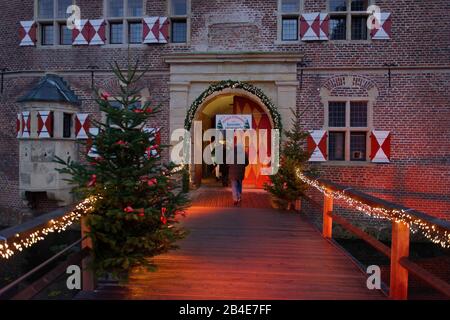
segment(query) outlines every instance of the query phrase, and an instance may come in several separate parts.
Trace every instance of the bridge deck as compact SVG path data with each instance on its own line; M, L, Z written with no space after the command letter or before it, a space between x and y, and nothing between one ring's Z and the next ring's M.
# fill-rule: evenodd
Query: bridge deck
M366 289L366 277L341 250L326 240L299 214L287 213L265 208L217 208L193 206L189 211L184 223L190 231L190 235L180 243L182 249L154 258L159 270L153 273L143 270L135 270L131 275L129 284L123 286L102 284L96 292L89 294L83 293L79 298L110 299L382 299L386 298L379 292ZM258 199L259 194L248 194L248 198ZM194 205L202 203L194 200Z

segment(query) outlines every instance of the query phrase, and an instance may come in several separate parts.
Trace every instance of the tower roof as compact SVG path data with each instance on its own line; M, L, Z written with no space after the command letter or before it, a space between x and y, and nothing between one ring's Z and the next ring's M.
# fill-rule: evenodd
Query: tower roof
M58 102L69 103L79 105L81 104L81 102L76 94L72 91L67 83L61 77L54 74L48 74L41 78L37 85L30 90L25 95L18 99L18 102Z

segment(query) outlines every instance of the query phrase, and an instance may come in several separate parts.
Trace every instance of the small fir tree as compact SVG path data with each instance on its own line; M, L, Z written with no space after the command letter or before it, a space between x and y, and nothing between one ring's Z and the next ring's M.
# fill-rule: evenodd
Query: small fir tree
M303 197L308 186L297 176L297 169L301 172L312 172L308 167L309 154L305 148L305 144L308 133L302 129L298 120L302 114L298 111L291 109L293 116L293 124L291 130L284 132L286 139L282 147L280 154L280 166L278 172L274 175L270 176L270 182L265 185L265 189L272 194L277 206L284 209L293 209L295 201Z
M59 171L72 176L69 180L74 186L74 192L82 198L95 197L93 212L87 215L86 220L90 230L88 236L93 240L93 268L99 276L110 274L122 280L126 279L129 269L140 266L154 269L148 258L176 248L175 242L185 236L185 230L177 225L177 217L184 214L188 201L180 186L181 178L177 180L176 175L181 175L183 170L178 171L174 163L164 164L160 155L165 146L156 144L156 132L145 130L146 122L160 111L160 107L152 108L149 101L139 106L140 97L137 82L141 79L145 72L137 74L138 62L133 66L129 64L127 72L122 72L116 62L112 68L120 84L120 93L114 99L107 93L96 90L96 101L106 116L106 122L93 121L94 125L100 129L97 136L88 135L96 151L96 156L86 155L87 164L68 160L56 159L64 167ZM117 102L113 108L111 101Z

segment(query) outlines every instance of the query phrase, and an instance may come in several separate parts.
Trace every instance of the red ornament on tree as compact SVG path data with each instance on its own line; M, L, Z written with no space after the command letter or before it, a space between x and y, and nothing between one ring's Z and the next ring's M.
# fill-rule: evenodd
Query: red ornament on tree
M108 100L111 96L112 95L107 92L105 91L104 90L101 94L101 98L104 100Z
M92 174L89 181L87 185L87 187L90 187L88 188L95 186L97 177L96 174Z
M134 209L130 206L126 206L128 207L124 208L124 212L129 213L135 212L134 211Z
M142 209L135 210L135 213L139 214L137 215L141 217L145 216L145 212L144 208L140 208Z
M115 143L117 145L124 146L128 146L128 142L122 141L124 140L120 140Z
M166 219L165 214L167 210L164 206L162 209L161 207L161 215L160 219L163 224L167 224L167 217Z

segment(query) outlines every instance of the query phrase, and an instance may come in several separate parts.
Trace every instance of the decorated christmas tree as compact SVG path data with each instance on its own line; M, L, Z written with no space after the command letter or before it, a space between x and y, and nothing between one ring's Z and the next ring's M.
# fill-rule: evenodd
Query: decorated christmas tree
M147 259L175 248L175 242L185 236L185 230L178 226L178 216L183 214L188 202L185 194L181 189L182 171L172 163L164 164L161 152L168 146L157 145L156 131L147 129L147 121L161 112L159 107L152 108L150 102L140 103L138 82L145 73L137 73L138 63L133 66L129 64L127 72L121 71L117 63L112 68L120 84L120 91L113 96L101 90L96 90L96 101L107 119L103 122L93 121L93 125L98 128L98 135L88 135L95 150L86 155L86 162L75 162L70 159L56 159L63 167L60 171L71 176L70 180L74 187L74 192L82 199L94 197L93 211L86 216L86 224L90 230L88 234L93 243L93 267L98 275L110 274L124 280L132 267L143 266L153 270L153 266Z
M285 138L280 154L280 166L277 174L270 176L270 182L265 185L265 189L272 194L277 207L284 209L293 209L295 202L303 197L308 186L297 176L297 171L313 173L308 165L309 154L305 147L305 143L308 135L308 133L302 129L298 120L301 116L301 112L292 110L293 116L293 124L290 130L284 132Z

